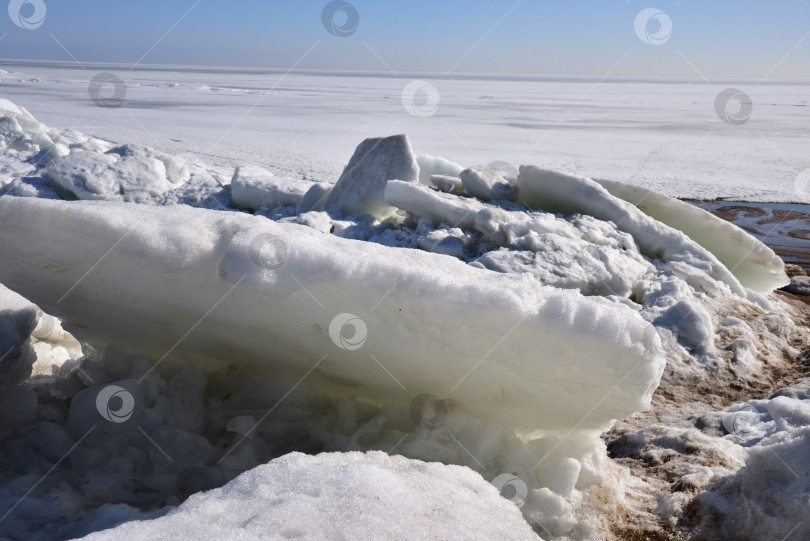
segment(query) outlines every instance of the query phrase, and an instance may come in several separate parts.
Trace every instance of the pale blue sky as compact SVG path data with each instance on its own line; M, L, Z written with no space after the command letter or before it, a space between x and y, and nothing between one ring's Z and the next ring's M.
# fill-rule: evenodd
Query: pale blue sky
M36 29L18 28L9 17L0 16L0 57L49 60L71 60L128 63L167 64L241 66L288 69L297 63L299 69L356 70L447 73L490 73L606 75L660 76L755 77L810 77L810 3L793 0L680 1L640 2L636 0L468 0L350 1L360 18L356 31L344 38L329 33L322 23L322 11L328 2L322 0L270 1L159 0L128 2L121 0L26 0L45 2L45 21ZM639 11L654 6L672 20L672 33L662 45L647 44L635 33L634 22ZM31 17L35 8L30 2L22 7L24 17ZM659 27L653 20L646 29L655 34ZM344 23L345 12L336 15L337 25Z

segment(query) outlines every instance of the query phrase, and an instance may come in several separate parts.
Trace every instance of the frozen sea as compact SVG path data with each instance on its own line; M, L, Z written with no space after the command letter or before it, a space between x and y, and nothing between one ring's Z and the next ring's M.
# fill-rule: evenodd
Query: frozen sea
M670 195L698 199L724 199L757 202L810 202L808 139L810 81L712 81L676 79L591 79L579 77L534 77L436 76L413 74L292 73L243 69L125 66L91 64L0 61L0 95L30 110L42 122L108 139L146 144L174 154L197 155L210 165L232 168L239 163L255 163L282 174L334 182L358 143L367 137L407 132L416 152L442 156L462 164L487 164L498 159L516 165L527 163L598 178L608 178L644 185ZM126 83L126 101L118 108L99 107L89 98L89 81L102 72L112 73ZM750 117L735 99L717 113L717 94L734 87L750 98ZM112 95L112 85L101 89ZM726 115L743 121L728 122Z

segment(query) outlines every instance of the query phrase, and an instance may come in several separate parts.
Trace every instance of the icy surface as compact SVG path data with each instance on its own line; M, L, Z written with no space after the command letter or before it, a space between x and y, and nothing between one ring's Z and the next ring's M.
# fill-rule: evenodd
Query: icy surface
M517 507L499 495L494 487L466 468L424 463L378 452L364 454L356 452L313 455L293 453L244 473L223 487L195 495L178 508L163 517L147 521L136 521L83 538L89 541L128 539L175 540L178 536L200 540L241 539L392 539L501 540L539 540L523 519Z
M386 183L390 180L417 181L419 176L419 167L414 156L407 135L397 135L384 138L367 138L357 149L337 182L329 194L324 205L326 211L335 211L344 216L356 214L371 214L380 219L389 217L395 209L385 204L383 195Z
M745 297L745 290L731 272L710 252L684 234L644 214L633 205L612 196L597 183L587 178L546 170L533 166L521 166L518 184L520 202L532 208L565 213L582 212L603 220L614 222L619 229L632 235L644 254L663 261L684 262L729 286L734 293Z
M441 157L428 155L420 155L416 157L419 168L419 182L428 186L432 185L431 177L435 175L450 177L458 177L464 168L460 165Z
M597 180L610 194L633 204L643 212L656 220L682 232L716 256L738 279L743 286L765 294L788 284L784 262L772 250L739 227L697 207L667 196L646 188L609 180Z
M458 227L471 228L475 227L477 213L487 208L481 203L470 199L462 199L431 190L423 185L399 181L391 181L386 186L384 194L385 200L389 203L408 212L417 217L431 219L437 226L443 224L452 228Z
M431 118L413 117L402 106L401 95L410 78L340 73L289 73L285 70L200 68L132 67L95 65L86 71L66 57L63 63L4 61L2 80L4 96L34 112L40 120L54 126L69 127L110 140L150 145L175 154L194 153L213 165L232 168L239 163L254 163L279 174L297 178L336 179L358 142L373 134L408 133L418 152L442 156L466 167L499 159L513 164L532 163L593 178L602 176L649 187L671 196L704 199L722 198L753 201L810 201L806 192L797 192L794 180L807 167L805 137L808 81L717 81L709 86L701 79L552 76L485 77L412 75L434 83L443 100ZM127 82L127 103L117 109L94 107L87 98L87 83L95 74L93 70L114 72ZM743 127L725 125L713 108L718 92L729 86L749 92L756 112ZM260 99L262 114L252 114Z
M486 167L476 167L466 169L459 174L463 185L467 193L481 200L487 201L492 200L504 200L515 201L517 198L517 188L509 183L496 172Z
M236 168L231 184L231 190L232 200L237 206L255 210L262 208L272 208L292 206L296 207L301 203L304 196L311 187L313 183L300 180L276 177L268 171L260 167L249 165L241 165Z
M442 192L448 193L454 190L459 193L464 193L464 188L460 178L443 175L430 175L430 181L431 185L437 188Z
M31 421L36 418L37 397L31 389L17 386L33 375L50 375L61 368L66 361L80 357L82 353L80 344L70 335L63 330L59 320L42 312L39 308L17 294L0 285L0 431L14 428Z
M631 295L632 285L654 269L637 251L631 237L587 216L580 217L573 223L546 213L528 213L517 207L497 207L469 198L463 198L438 192L410 183L391 181L386 188L386 200L413 215L430 221L438 230L430 233L420 244L431 251L447 249L455 242L459 249L454 255L469 259L473 265L510 274L530 273L544 284L570 289L577 289L586 294L609 294L627 297ZM473 232L475 237L459 232L456 228Z
M810 269L810 205L800 204L745 203L730 201L702 201L694 204L726 220L730 220L762 242L767 243L786 264L786 268L790 265L801 268L803 274ZM795 275L794 271L789 276Z

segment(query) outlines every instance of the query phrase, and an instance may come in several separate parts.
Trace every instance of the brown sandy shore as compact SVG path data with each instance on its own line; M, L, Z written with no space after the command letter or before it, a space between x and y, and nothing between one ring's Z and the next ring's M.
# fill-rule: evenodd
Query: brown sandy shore
M781 290L776 293L785 304L786 315L799 327L804 327L801 338L782 344L802 353L796 357L779 346L762 353L763 371L749 378L741 377L731 369L721 367L709 383L689 376L689 368L671 359L649 410L620 421L603 436L610 455L616 462L629 468L637 481L629 486L626 495L628 505L619 511L610 527L611 538L634 541L649 540L696 541L706 539L726 539L718 532L701 529L703 511L699 495L710 487L685 487L679 479L691 465L737 468L705 444L706 434L723 435L722 427L716 426L716 413L734 404L768 396L810 374L810 296L800 296ZM754 203L726 201L688 201L744 229L773 249L786 263L789 276L810 273L810 205ZM739 315L759 333L762 341L778 345L783 339L775 339L770 328L759 324L756 312L741 307ZM655 510L664 496L683 493L684 507L667 520ZM681 448L671 442L672 430L689 436L694 445ZM720 355L726 356L725 346L732 338L721 333L716 338ZM643 433L646 443L641 448L633 444Z

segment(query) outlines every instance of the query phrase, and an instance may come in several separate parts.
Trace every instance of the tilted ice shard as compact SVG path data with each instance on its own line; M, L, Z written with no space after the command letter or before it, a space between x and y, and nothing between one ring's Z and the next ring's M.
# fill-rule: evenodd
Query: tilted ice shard
M614 222L619 229L632 235L642 252L647 256L664 261L682 261L704 271L711 277L728 285L732 292L742 297L747 297L745 289L741 283L715 255L682 232L652 218L631 204L610 194L607 190L593 180L583 177L524 165L520 167L518 201L531 208L567 214L579 213L587 214L599 219Z
M365 140L358 146L344 171L325 201L324 209L328 212L337 212L344 216L367 213L383 220L395 211L384 202L383 194L386 182L393 179L417 182L419 177L419 168L407 135L396 135L383 138L370 138Z
M684 233L696 242L711 252L735 275L742 285L760 293L767 293L787 285L789 281L785 273L784 261L767 246L736 225L720 218L703 209L644 187L611 180L597 179L596 181L612 195L631 203L650 217Z
M454 177L458 177L464 168L459 165L444 158L430 155L420 155L415 158L419 168L419 182L424 185L431 186L431 176L438 175Z
M497 173L486 167L471 167L461 172L460 177L466 192L475 197L482 200L487 201L495 199L514 201L517 197L517 189L509 183Z
M460 178L444 175L434 175L436 174L430 176L430 182L432 186L437 188L442 192L448 193L454 190L460 193L464 193L464 188Z
M421 184L392 180L387 183L384 192L385 201L390 204L420 218L426 217L435 221L437 225L442 223L451 227L474 228L477 214L488 207L482 203L472 198L462 198L433 190Z
M656 330L630 308L539 285L529 276L507 275L474 268L450 257L337 238L294 224L273 222L259 217L181 207L155 207L104 202L68 202L2 197L0 201L0 250L4 255L0 281L73 325L71 329L80 338L110 343L160 359L165 355L208 358L324 389L406 404L422 392L454 400L473 414L519 429L604 429L612 421L647 407L666 364Z

